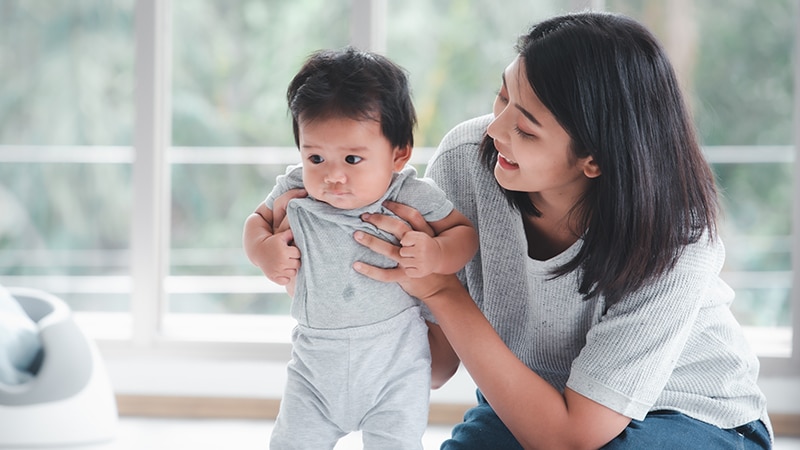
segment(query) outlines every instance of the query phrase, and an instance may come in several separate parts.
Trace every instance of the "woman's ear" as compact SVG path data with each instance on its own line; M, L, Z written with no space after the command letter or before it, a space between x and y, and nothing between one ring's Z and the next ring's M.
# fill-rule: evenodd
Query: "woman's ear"
M587 156L583 161L583 169L584 175L588 178L596 178L601 175L601 171L599 166L592 156Z
M410 145L402 147L397 147L393 150L394 154L394 159L393 157L394 165L394 171L398 172L402 170L409 160L411 156L412 148Z

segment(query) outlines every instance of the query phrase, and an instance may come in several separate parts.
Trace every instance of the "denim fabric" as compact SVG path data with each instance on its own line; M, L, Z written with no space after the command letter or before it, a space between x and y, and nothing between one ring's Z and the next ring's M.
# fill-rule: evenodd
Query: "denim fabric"
M724 450L733 449L742 450L771 449L771 444L769 434L763 423L757 420L733 429L722 429L710 424L695 419L675 411L655 411L648 414L643 421L633 420L620 435L602 448L604 450L621 450L651 448L658 449L685 449Z
M470 409L465 413L463 422L455 426L451 434L451 438L441 444L440 450L489 450L522 450L522 447L492 409L479 390L477 392L478 405Z
M653 411L641 421L633 420L621 434L602 448L604 450L632 450L651 449L668 450L672 449L739 450L771 449L771 441L767 430L763 423L757 420L733 429L722 429L674 411ZM522 448L505 425L501 421L486 401L482 394L477 391L478 405L466 412L463 422L454 427L451 438L441 445L441 450L517 450Z

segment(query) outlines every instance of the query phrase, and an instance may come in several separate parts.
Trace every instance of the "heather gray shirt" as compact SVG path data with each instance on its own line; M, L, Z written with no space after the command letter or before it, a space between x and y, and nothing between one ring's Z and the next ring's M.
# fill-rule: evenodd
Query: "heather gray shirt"
M392 260L376 253L355 242L352 234L358 229L397 244L397 238L359 219L364 212L395 215L381 205L387 199L412 206L420 211L427 222L443 220L453 209L453 205L430 179L417 178L415 168L407 165L402 171L393 175L393 180L383 197L371 205L351 210L339 209L310 197L291 200L287 207L287 214L296 244L302 255L291 310L292 315L300 324L310 328L327 329L348 328L373 324L391 318L411 307L419 305L419 301L405 293L398 284L377 282L352 270L352 262L359 261L380 267L393 267L397 264ZM277 178L275 187L264 202L272 210L275 198L291 189L302 187L302 166L290 166L284 174ZM424 317L429 317L427 309L423 308Z
M434 179L454 204L477 227L480 243L478 253L459 275L475 301L510 349L528 366L561 392L567 387L623 415L640 420L650 411L669 408L723 428L732 428L761 418L770 430L765 398L756 383L759 363L744 338L741 329L728 308L735 294L718 276L725 257L722 242L704 239L686 248L674 269L606 310L603 298L584 301L578 290L578 272L552 279L549 271L570 260L582 245L581 239L563 253L545 262L527 257L527 242L519 212L509 206L493 175L480 161L478 147L492 116L485 116L460 124L445 137L429 165L426 175Z

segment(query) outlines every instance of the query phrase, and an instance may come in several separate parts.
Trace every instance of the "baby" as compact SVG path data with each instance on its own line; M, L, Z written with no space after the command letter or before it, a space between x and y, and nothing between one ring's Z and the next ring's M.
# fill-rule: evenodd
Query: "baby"
M397 263L354 242L353 235L359 229L401 246L402 267L409 276L419 277L434 273L457 273L477 251L477 235L471 223L452 204L431 180L417 178L415 169L407 164L411 155L416 118L405 71L383 56L347 48L335 51L319 51L310 57L289 85L287 96L302 162L277 179L275 188L245 223L244 242L248 257L272 280L287 287L293 295L291 314L299 322L293 333L293 353L288 368L288 381L269 446L273 449L330 449L347 433L361 429L365 448L419 449L427 421L430 386L430 354L426 324L419 301L405 293L396 283L381 283L358 274L351 268L355 260L382 267L393 267ZM361 220L364 213L392 214L383 204L387 200L409 205L420 211L436 236L410 230L399 239ZM289 200L286 213L291 230L279 231L273 222L275 199L289 191L303 187L309 196Z

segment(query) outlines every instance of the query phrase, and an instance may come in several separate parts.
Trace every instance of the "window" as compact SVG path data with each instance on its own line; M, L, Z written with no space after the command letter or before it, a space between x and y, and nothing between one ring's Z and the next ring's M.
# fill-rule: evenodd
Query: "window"
M390 2L383 0L265 2L255 0L229 1L86 0L58 6L17 0L0 5L0 69L6 76L0 95L0 283L44 288L66 299L93 334L112 347L156 352L191 348L205 356L217 353L285 357L292 323L288 316L289 298L246 260L240 244L243 220L267 194L276 175L297 159L283 93L291 77L311 50L354 43L384 52L409 70L420 122L414 159L420 170L445 132L464 119L489 112L502 70L514 55L513 42L527 25L561 11L591 6L627 13L647 23L666 44L684 84L703 144L720 182L724 212L722 229L729 255L724 277L738 291L733 310L765 360L765 371L796 373L799 292L794 291L793 255L800 255L800 243L793 237L800 192L792 187L798 168L795 141L798 67L792 65L799 24L796 1L782 0L757 5L745 0L728 1L721 16L718 4L705 0L508 1L470 0Z
M130 310L130 225L132 214L131 166L134 113L134 42L132 1L110 1L55 4L15 1L0 5L0 69L5 74L0 93L0 204L3 212L0 221L0 280L3 284L35 287L50 290L65 298L75 309L100 312L121 312Z

